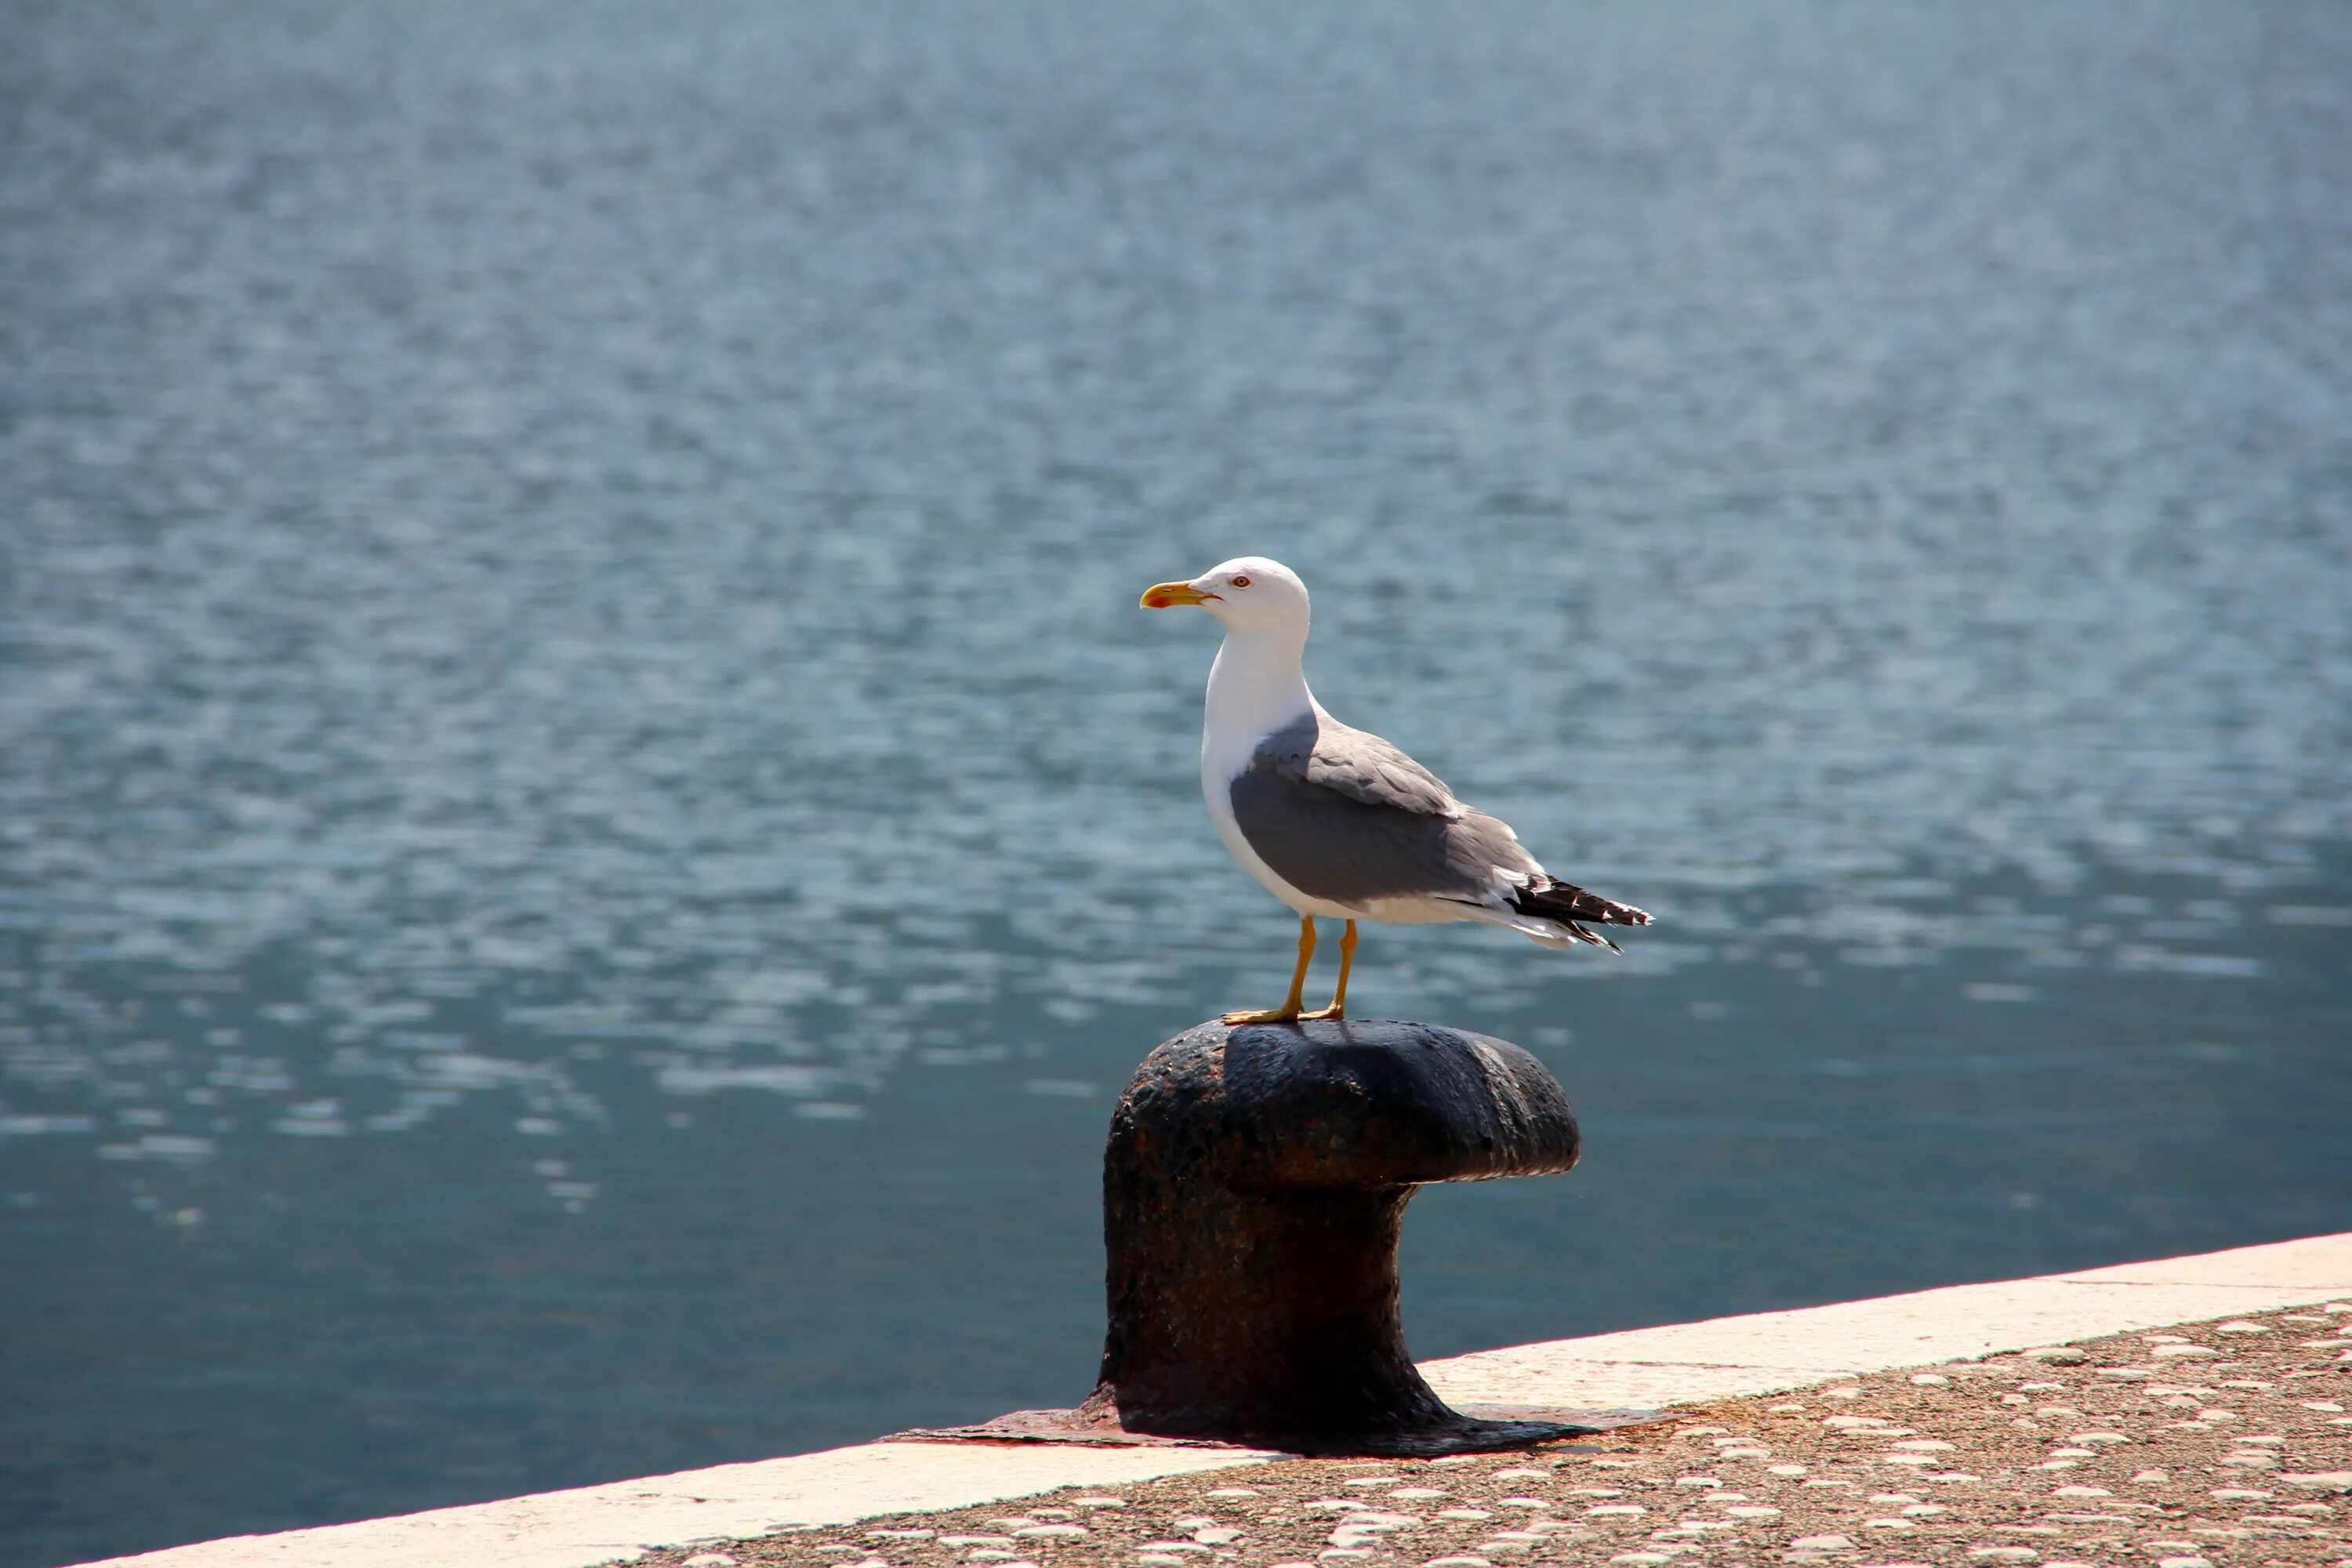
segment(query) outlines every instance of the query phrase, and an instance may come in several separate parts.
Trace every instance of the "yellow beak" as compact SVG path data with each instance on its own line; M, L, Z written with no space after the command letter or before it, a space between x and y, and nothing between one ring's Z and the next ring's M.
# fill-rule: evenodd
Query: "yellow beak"
M1146 590L1139 599L1139 606L1157 609L1183 605L1198 605L1210 597L1185 582L1169 582L1155 584Z

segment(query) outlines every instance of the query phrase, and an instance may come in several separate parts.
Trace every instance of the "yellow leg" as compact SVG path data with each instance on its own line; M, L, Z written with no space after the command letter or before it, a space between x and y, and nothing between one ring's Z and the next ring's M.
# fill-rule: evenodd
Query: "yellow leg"
M1357 928L1355 920L1348 920L1340 945L1341 960L1334 997L1326 1008L1301 1015L1304 1020L1340 1020L1344 1018L1344 1005L1352 957L1357 943Z
M1229 1012L1223 1015L1223 1022L1229 1026L1296 1021L1301 1016L1303 984L1318 941L1313 918L1302 915L1297 961L1286 1000L1281 1008L1274 1010Z

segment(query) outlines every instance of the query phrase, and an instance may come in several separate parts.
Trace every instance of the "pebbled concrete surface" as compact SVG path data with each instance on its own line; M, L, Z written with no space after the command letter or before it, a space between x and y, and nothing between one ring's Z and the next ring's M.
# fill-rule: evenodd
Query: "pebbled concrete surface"
M2352 1300L2320 1310L2278 1312L2115 1336L2041 1356L2011 1354L1711 1405L1673 1424L1514 1455L1424 1461L1294 1460L1115 1489L1065 1489L1014 1509L1001 1504L839 1527L812 1526L723 1548L663 1552L646 1562L670 1568L1505 1568L1517 1563L1707 1564L1825 1563L2158 1564L2169 1568L2352 1563Z

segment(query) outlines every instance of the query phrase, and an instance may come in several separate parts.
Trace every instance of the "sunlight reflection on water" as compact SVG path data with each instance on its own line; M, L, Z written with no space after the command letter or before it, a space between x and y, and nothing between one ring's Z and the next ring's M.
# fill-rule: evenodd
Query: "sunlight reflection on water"
M0 538L0 1199L93 1363L142 1334L91 1303L146 1297L106 1268L270 1277L343 1220L427 1279L448 1235L499 1262L545 1244L551 1300L609 1255L667 1280L748 1246L745 1215L791 1202L791 1318L625 1331L644 1365L785 1342L785 1382L958 1321L996 1347L920 1378L781 1394L713 1436L708 1388L615 1435L289 1505L292 1521L990 1414L1092 1332L1087 1166L1108 1096L1153 1038L1279 986L1289 922L1213 842L1193 770L1209 626L1134 610L1139 587L1248 549L1288 559L1318 595L1308 674L1337 713L1396 738L1567 874L1659 915L1613 963L1461 931L1368 932L1358 1001L1523 1038L1587 1097L1592 1168L1534 1195L1425 1198L1448 1222L1415 1301L1423 1350L2068 1261L2345 1219L2342 931L2352 922L2352 127L2341 12L1878 11L1861 72L1845 21L1518 11L1474 31L1419 12L1093 16L1083 29L914 22L856 10L541 15L470 5L279 16L188 5L125 30L92 6L0 19L0 93L31 107L2 157L0 461L16 500ZM530 1362L487 1311L383 1375L481 1383ZM603 1396L610 1344L517 1398L556 1411ZM247 1528L265 1518L219 1479L170 1519ZM2166 1141L2190 1103L2235 1158L2209 1167ZM299 1327L364 1307L363 1258ZM398 1439L414 1458L472 1420L445 1412ZM1740 1240L1791 1212L1814 1224L1770 1250Z

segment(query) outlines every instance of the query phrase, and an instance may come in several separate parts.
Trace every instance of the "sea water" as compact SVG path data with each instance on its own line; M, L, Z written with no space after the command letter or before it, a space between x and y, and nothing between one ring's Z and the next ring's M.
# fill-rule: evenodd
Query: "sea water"
M1197 794L1196 729L1213 626L1135 608L1139 588L1249 552L1287 560L1317 594L1309 675L1328 707L1403 744L1566 877L1656 912L1619 960L1471 928L1367 929L1350 1003L1519 1040L1570 1087L1588 1143L1573 1175L1426 1192L1408 1220L1406 1322L1421 1355L2272 1239L2352 1226L2352 14L2333 5L1780 7L281 5L10 6L0 27L0 1560L11 1568L812 1448L1083 1396L1100 1342L1097 1157L1112 1098L1143 1051L1213 1011L1279 996L1295 924L1217 846Z

